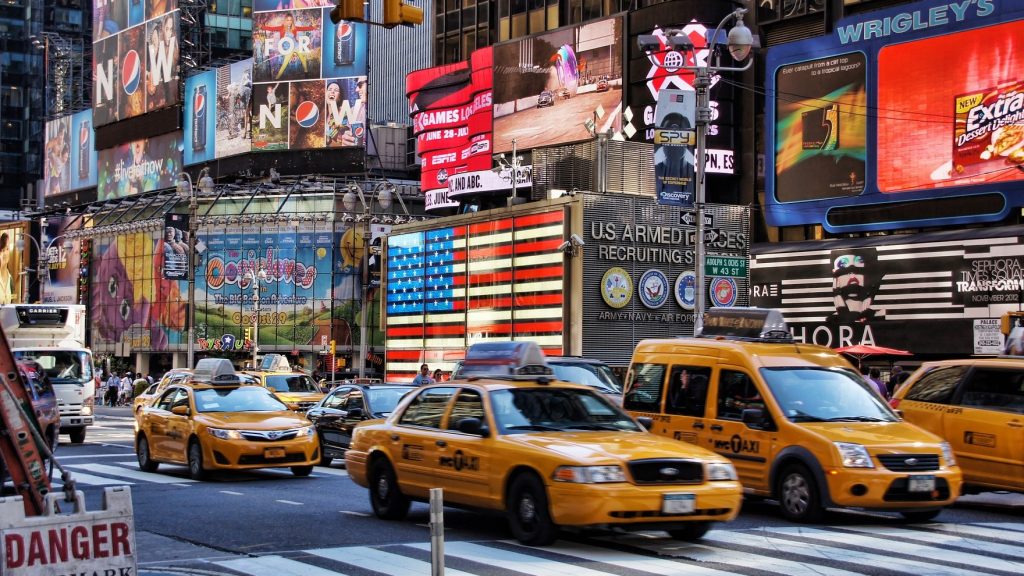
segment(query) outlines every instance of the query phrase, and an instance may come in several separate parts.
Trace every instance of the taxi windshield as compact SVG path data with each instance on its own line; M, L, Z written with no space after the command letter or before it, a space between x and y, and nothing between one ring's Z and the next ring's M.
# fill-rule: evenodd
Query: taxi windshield
M264 389L250 386L243 386L239 387L199 389L195 391L194 396L197 411L205 413L214 412L251 412L284 411L289 408Z
M628 415L599 395L589 390L566 388L517 388L493 391L490 396L497 427L502 434L517 434L541 431L582 431L594 430L617 431L640 431L639 427Z
M278 392L284 392L313 393L320 392L320 390L309 376L294 374L292 375L266 375L265 379L267 386Z
M761 373L783 414L792 422L897 422L898 418L878 394L870 389L868 383L852 371L839 368L762 368Z

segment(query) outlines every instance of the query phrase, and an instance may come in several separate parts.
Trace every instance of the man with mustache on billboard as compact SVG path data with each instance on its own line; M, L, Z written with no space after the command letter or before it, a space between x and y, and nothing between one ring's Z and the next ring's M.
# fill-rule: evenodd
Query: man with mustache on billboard
M836 310L829 318L830 322L846 324L857 323L865 324L877 319L884 319L885 310L874 308L874 301L881 279L876 249L872 247L836 250L831 250L830 259L832 264L833 292Z

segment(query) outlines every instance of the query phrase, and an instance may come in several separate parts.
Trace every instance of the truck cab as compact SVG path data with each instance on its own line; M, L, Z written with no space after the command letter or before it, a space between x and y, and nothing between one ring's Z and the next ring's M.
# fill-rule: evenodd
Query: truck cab
M35 305L14 304L0 306L0 320L15 358L19 361L34 361L41 367L55 392L60 414L60 433L69 435L72 443L84 443L87 428L93 424L96 378L92 353L85 345L85 307L81 305Z

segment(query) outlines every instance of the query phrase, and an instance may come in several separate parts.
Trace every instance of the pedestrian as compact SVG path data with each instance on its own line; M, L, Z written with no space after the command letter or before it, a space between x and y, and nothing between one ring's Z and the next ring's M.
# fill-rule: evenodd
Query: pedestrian
M909 376L909 372L905 371L900 365L894 365L890 373L890 376L887 382L888 397L891 397L899 387Z
M889 395L887 387L881 380L881 374L879 368L870 368L867 379L876 389L883 398L888 399Z
M118 405L123 406L130 404L131 393L133 385L135 379L134 374L129 370L121 380L120 385L120 389L118 399Z
M150 379L143 377L143 375L140 371L136 376L132 383L128 405L132 404L134 398L145 391L151 384Z
M443 374L441 369L436 369L433 374L432 379L436 382L442 382L443 380Z
M112 372L106 383L105 400L105 404L110 407L113 407L116 403L120 387L120 379L115 372Z
M416 386L421 386L431 384L436 381L430 376L429 367L425 363L420 366L420 371L414 379L413 378L412 384Z

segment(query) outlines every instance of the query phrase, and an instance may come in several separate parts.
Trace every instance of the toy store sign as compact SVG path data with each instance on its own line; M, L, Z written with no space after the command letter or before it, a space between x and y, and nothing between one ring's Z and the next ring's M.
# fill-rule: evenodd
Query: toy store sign
M240 351L252 349L252 341L249 339L241 339L232 334L224 334L219 339L213 338L198 338L196 342L197 348L202 351Z

